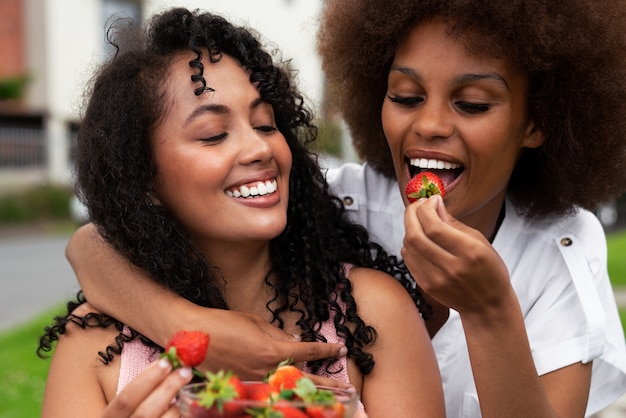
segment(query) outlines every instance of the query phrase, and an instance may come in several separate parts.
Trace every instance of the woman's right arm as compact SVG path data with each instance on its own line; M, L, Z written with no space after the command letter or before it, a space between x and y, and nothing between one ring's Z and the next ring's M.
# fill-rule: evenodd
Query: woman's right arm
M290 358L299 362L340 356L345 348L338 344L298 342L297 338L285 333L254 314L200 307L157 284L138 268L114 250L99 234L94 225L89 224L80 228L71 238L66 249L66 255L90 304L129 325L163 347L171 335L182 329L203 330L211 335L211 343L203 367L212 370L224 369L232 370L243 379L260 379L281 361Z

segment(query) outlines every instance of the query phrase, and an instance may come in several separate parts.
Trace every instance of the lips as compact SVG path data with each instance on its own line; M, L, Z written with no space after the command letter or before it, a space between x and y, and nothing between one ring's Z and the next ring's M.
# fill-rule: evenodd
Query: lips
M255 197L269 195L273 193L277 190L277 183L275 178L270 180L256 182L231 188L226 191L227 196L237 198L253 198Z

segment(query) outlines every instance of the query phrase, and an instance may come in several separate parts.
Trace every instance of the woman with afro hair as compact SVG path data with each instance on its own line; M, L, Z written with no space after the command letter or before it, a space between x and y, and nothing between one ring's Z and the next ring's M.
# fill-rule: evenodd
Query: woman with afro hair
M332 196L314 156L305 146L316 137L310 114L290 78L288 68L275 63L254 34L211 13L175 8L152 17L143 33L122 21L109 30L109 38L118 51L95 75L80 125L76 165L78 190L101 237L146 274L155 285L199 306L255 314L278 330L318 344L334 341L338 352L333 358L305 363L304 370L353 385L370 417L413 416L412 410L427 416L444 416L443 391L434 353L416 303L402 283L418 298L402 264L369 239L364 227L349 222L338 199ZM93 308L80 292L77 301L68 303L68 314L57 317L40 341L40 351L54 350L45 392L43 416L177 416L176 406L170 403L176 390L192 376L188 369L168 374L169 364L157 360L164 344L146 337L131 324ZM133 320L150 322L158 316L157 309ZM190 322L179 329L196 329ZM143 292L137 302L151 296Z
M432 309L424 312L441 371L448 417L579 417L592 415L626 392L626 354L624 336L608 276L605 234L591 210L626 192L626 5L625 1L465 0L325 0L317 39L331 100L348 124L354 145L365 164L347 164L326 174L333 192L345 202L346 212L391 254L402 257ZM106 280L106 261L113 255L97 256L95 241L83 230L71 242L67 252L85 290L107 288L133 273L130 268ZM425 170L435 170L446 186L446 194L410 204L402 193L410 178ZM101 289L99 304L129 318L128 297ZM290 345L274 336L258 346L269 347L282 354ZM215 311L203 310L207 330L221 328ZM177 312L188 321L199 314L197 308L186 305ZM140 309L162 305L170 296L161 294ZM181 319L169 320L162 316L170 333ZM133 283L132 295L146 288Z
M322 15L318 41L331 96L350 129L353 143L366 165L348 165L327 176L336 193L359 203L353 214L388 251L402 257L434 311L427 321L442 375L448 417L579 417L593 415L626 391L626 353L624 337L607 272L606 242L602 227L590 211L626 191L626 2L609 0L589 1L498 0L483 2L460 0L327 0ZM443 180L447 194L410 203L402 192L410 179L424 170L435 171Z

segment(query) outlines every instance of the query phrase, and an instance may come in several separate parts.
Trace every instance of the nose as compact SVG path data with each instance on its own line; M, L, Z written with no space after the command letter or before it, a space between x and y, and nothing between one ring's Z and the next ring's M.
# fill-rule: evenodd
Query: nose
M454 125L448 105L445 101L427 98L415 113L412 128L415 133L424 139L431 140L441 139L450 137L454 131Z
M241 148L239 162L244 165L256 163L264 163L270 161L273 157L273 149L270 142L271 136L265 135L251 127L246 127L242 135Z

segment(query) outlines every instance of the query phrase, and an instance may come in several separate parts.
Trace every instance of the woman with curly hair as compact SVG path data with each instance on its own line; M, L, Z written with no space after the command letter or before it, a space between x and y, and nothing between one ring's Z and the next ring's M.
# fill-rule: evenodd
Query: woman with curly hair
M623 1L604 0L592 1L497 0L485 2L462 0L325 0L318 40L332 103L336 105L349 126L353 142L365 165L349 164L326 174L333 191L345 202L347 213L390 253L402 257L420 288L427 294L432 312L425 316L440 367L448 417L571 417L592 415L626 391L626 353L623 334L606 267L605 232L590 210L626 191L626 6ZM96 254L97 242L82 230L71 242L67 252L85 290L98 289L99 304L130 318L126 296L100 289L133 274L107 246L105 258ZM409 204L402 192L409 179L432 165L445 183L447 195ZM216 312L177 303L179 318L158 323L172 333L177 322L202 315L207 330L220 328ZM275 337L264 342L282 354L290 346ZM114 257L118 277L104 278L109 257ZM148 288L135 281L129 295ZM160 291L158 301L171 301L170 295ZM160 304L155 298L138 309ZM247 363L240 367L254 371Z
M443 396L436 361L425 327L414 301L401 285L406 269L369 240L364 228L347 221L340 203L328 193L328 186L306 143L316 138L310 114L291 81L287 69L277 65L252 33L209 13L176 8L153 17L144 34L122 31L113 41L118 53L96 74L80 126L76 165L79 191L100 234L113 247L148 275L154 283L199 306L257 314L275 327L308 341L339 341L347 350L338 358L306 363L306 370L353 384L370 416L399 416L419 409L429 416L444 416ZM177 408L169 404L173 390L189 380L189 370L167 376L168 364L147 367L157 359L163 347L139 333L131 325L92 308L80 293L77 302L68 303L68 314L59 318L40 340L40 350L48 350L56 343L45 392L43 416L129 416L134 413L175 416ZM122 398L115 397L144 370L140 384L128 386Z
M356 149L367 164L346 166L327 177L339 195L349 195L358 205L353 214L389 252L401 255L420 288L430 297L434 315L427 321L441 370L448 417L579 417L592 415L626 391L626 352L623 333L607 273L605 236L599 221L588 211L626 191L626 4L622 1L495 1L435 0L431 1L327 0L317 40L332 97L349 126ZM411 177L434 166L445 184L446 195L410 204L402 192Z

